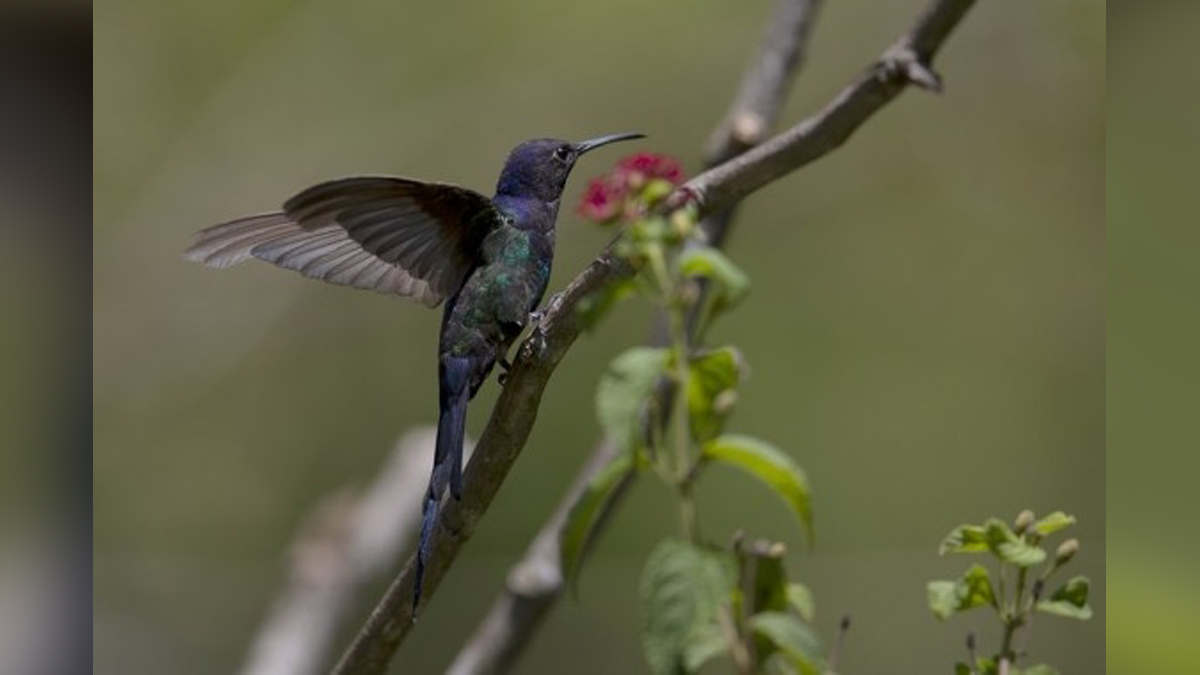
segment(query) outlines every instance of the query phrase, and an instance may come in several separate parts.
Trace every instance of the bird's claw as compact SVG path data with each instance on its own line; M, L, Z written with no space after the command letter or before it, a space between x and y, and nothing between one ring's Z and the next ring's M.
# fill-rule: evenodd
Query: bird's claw
M534 310L529 313L528 318L528 325L534 325L539 324L542 320L544 318L545 314L541 311Z
M534 358L539 358L544 354L546 347L546 336L544 331L539 324L533 330L527 339L524 344L524 352L527 357Z
M505 357L501 357L498 361L498 365L501 367L502 371L498 376L498 381L501 386L504 386L508 380L508 371L512 368L512 364Z

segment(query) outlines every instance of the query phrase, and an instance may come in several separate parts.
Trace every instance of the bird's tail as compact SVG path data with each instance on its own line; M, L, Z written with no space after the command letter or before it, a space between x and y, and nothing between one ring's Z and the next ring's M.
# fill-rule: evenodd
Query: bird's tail
M421 595L424 572L431 555L432 536L438 517L440 500L448 484L455 499L462 498L462 459L467 406L470 396L471 359L447 357L441 359L439 372L440 396L440 413L432 474L425 498L418 551L413 598L412 615L415 620Z

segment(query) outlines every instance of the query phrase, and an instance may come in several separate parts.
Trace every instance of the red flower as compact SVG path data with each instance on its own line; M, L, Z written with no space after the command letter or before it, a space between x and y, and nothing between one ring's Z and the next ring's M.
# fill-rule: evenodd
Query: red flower
M646 180L663 179L675 185L681 184L684 180L684 174L678 160L670 156L652 153L637 153L621 160L618 164L616 174L631 178L636 174Z
M586 219L599 223L607 222L617 215L624 200L626 191L625 185L615 180L610 176L604 176L592 180L589 184L578 209L580 215Z
M585 219L602 224L617 221L633 222L646 212L650 202L662 197L669 189L662 191L661 184L654 190L644 189L656 181L664 181L673 186L683 184L685 177L679 161L669 156L652 153L639 153L623 158L610 173L592 180L589 184L577 211Z

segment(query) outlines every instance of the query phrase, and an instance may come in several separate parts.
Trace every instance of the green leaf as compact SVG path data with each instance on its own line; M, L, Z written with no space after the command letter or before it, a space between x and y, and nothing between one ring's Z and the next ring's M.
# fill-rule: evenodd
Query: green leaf
M1046 553L1043 549L1028 542L1022 537L1014 533L1007 523L997 518L991 518L983 526L963 525L957 527L948 534L940 546L939 553L974 553L990 551L1002 560L1023 567L1035 565L1045 560Z
M697 627L688 638L683 647L682 664L684 671L690 673L698 671L705 663L728 652L729 644L719 626L714 622Z
M928 602L931 610L938 619L945 620L954 613L965 611L982 606L996 606L996 601L994 592L987 569L977 564L971 567L956 581L932 581L927 584Z
M667 362L669 351L661 348L635 347L620 354L612 361L598 383L595 402L598 419L606 435L621 447L626 449L636 446L643 431L641 414L647 400L653 391Z
M800 670L791 658L783 652L776 651L767 656L764 661L760 656L762 664L762 672L766 675L800 675ZM833 675L831 672L824 675Z
M640 580L641 627L643 650L652 671L656 673L675 673L690 660L695 661L712 649L711 628L734 583L734 567L730 557L700 548L679 539L668 539L659 543L648 559Z
M996 599L987 568L977 564L967 570L959 581L957 592L959 599L959 611L970 609L981 606L996 606Z
M596 523L605 506L624 479L636 470L634 454L623 451L593 477L571 509L560 535L560 552L561 568L573 594L577 591L579 571L590 546Z
M1043 562L1047 555L1045 550L1026 541L1024 537L1015 534L1007 523L999 519L993 518L985 523L986 535L990 549L997 557L1006 562L1022 567L1029 567Z
M971 667L966 663L961 662L957 662L954 667L955 671L955 675L972 675L971 671Z
M957 582L946 580L928 581L927 588L928 604L935 617L941 620L947 620L956 610L958 601L957 594Z
M1070 579L1057 589L1049 598L1041 600L1037 603L1037 609L1042 612L1083 620L1091 619L1092 611L1087 603L1089 591L1089 580L1083 576L1077 576Z
M703 456L707 459L720 461L741 469L755 476L770 486L786 501L803 524L810 541L814 538L811 493L807 479L802 469L786 454L764 441L740 435L723 435L704 445Z
M767 640L782 652L803 673L819 673L822 660L820 643L812 629L797 617L787 612L763 612L750 618L750 626L756 635Z
M815 601L811 591L808 587L801 583L793 582L788 584L787 589L787 596L788 604L798 612L802 618L811 622L815 616Z
M679 271L686 276L699 277L711 280L715 286L711 291L711 313L715 315L732 308L742 300L749 291L750 284L748 276L720 251L710 247L698 247L685 250L678 258Z
M1061 511L1057 511L1037 521L1033 526L1034 531L1043 536L1048 535L1063 529L1075 523L1076 521L1075 517L1068 515Z
M978 657L976 660L976 672L979 675L997 675L999 667L997 662L994 658L988 657Z
M943 555L947 553L971 553L986 552L990 550L985 528L979 526L966 524L954 528L944 539L939 548L939 554Z
M741 353L735 348L729 346L707 352L691 359L687 391L690 423L693 436L701 443L705 442L720 434L736 400L736 390L744 368Z
M1017 669L1010 669L1010 675L1059 675L1059 671L1055 668L1047 664L1038 664L1027 668Z

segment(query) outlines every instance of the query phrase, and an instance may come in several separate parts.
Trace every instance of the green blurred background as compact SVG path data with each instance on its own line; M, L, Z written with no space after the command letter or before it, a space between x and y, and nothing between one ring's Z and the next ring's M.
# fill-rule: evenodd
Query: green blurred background
M209 673L235 670L283 578L283 552L303 516L329 491L369 481L401 431L434 420L437 312L375 294L322 285L259 263L218 274L180 259L193 231L228 218L273 208L302 186L347 173L391 173L449 181L489 192L507 149L524 138L640 130L651 136L641 147L677 155L695 171L703 141L723 112L771 8L765 1L445 3L226 0L190 3L110 0L95 14L94 119L94 667L102 673ZM827 158L747 200L728 250L755 281L750 299L711 338L741 346L753 369L731 429L768 438L798 459L814 483L820 546L808 553L792 518L768 491L741 476L715 470L699 487L700 518L706 534L724 542L735 529L790 542L792 574L813 587L823 634L847 611L855 621L841 669L846 672L949 672L972 625L990 647L999 639L993 617L979 613L938 625L925 606L925 580L956 574L967 561L937 558L936 543L955 524L1029 509L1075 513L1084 550L1073 565L1093 579L1094 621L1040 620L1028 648L1070 674L1104 669L1105 569L1105 7L1099 2L980 2L938 58L946 94L906 93ZM598 431L589 400L607 359L644 338L647 312L629 305L577 344L555 375L528 446L484 521L396 660L396 672L437 672L445 668L585 458ZM580 600L561 603L518 667L518 672L643 673L637 629L635 584L652 543L677 527L666 489L644 480L620 509L585 572ZM924 2L827 2L784 123L815 110L908 26ZM564 285L608 240L564 207L552 289ZM564 203L574 204L586 179L605 170L625 148L590 155L577 169ZM475 401L469 427L480 432L498 388L493 381Z

